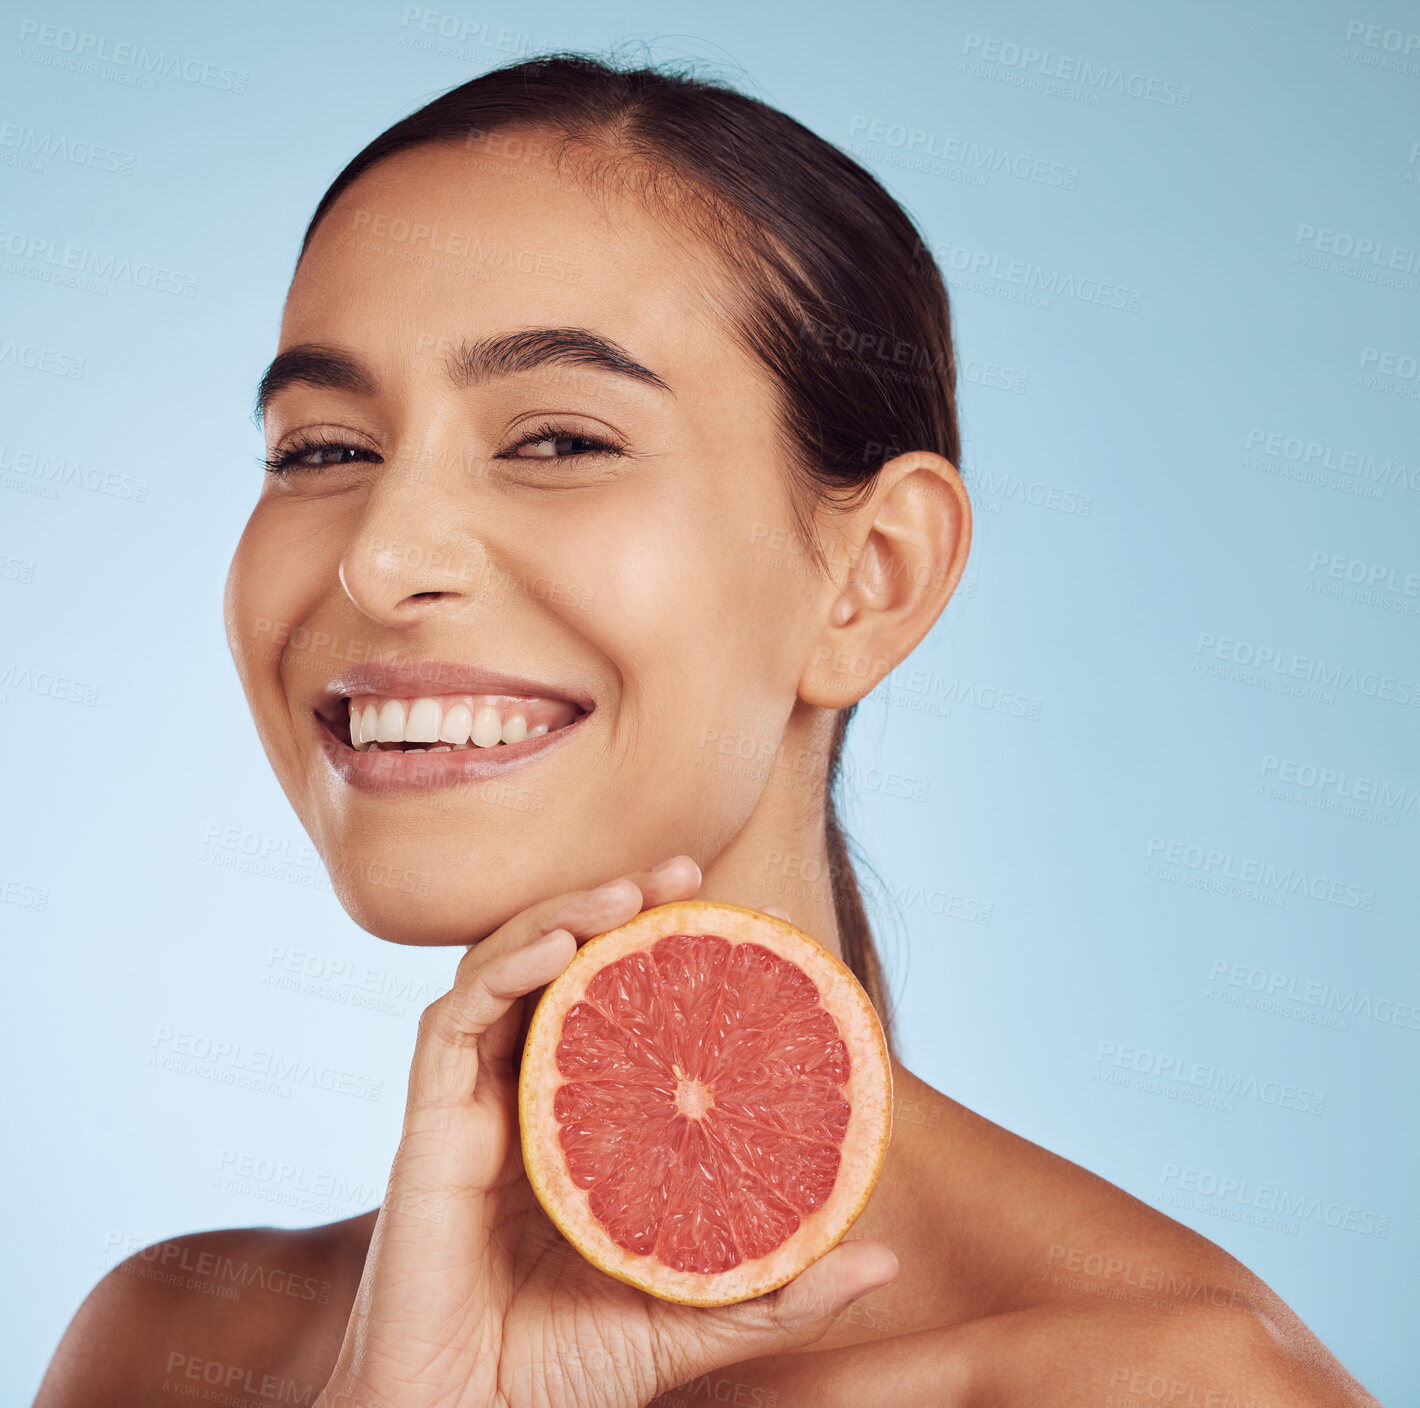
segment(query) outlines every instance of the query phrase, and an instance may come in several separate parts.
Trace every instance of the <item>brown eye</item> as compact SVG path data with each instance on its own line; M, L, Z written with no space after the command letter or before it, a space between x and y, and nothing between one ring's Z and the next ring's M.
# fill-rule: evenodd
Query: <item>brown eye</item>
M605 455L619 455L623 452L616 446L603 440L550 424L542 424L521 439L506 453L505 458L540 459L553 460Z
M519 448L529 450L533 454L516 456L525 457L554 458L588 453L603 447L600 442L584 436L567 436L563 437L549 437L532 442L522 442Z
M266 467L272 474L283 475L306 470L317 473L326 468L362 461L378 461L378 456L367 447L343 442L308 439L298 441L265 460Z

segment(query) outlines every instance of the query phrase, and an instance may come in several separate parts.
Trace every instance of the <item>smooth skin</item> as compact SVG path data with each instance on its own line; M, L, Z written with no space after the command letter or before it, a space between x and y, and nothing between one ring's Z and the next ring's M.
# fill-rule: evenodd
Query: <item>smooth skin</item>
M619 187L595 189L506 143L405 152L360 177L323 224L291 284L279 345L334 344L367 364L372 392L291 385L274 398L265 420L268 454L311 432L356 447L264 485L231 566L225 611L229 641L266 754L353 918L391 942L464 946L453 987L421 1016L400 1142L382 1209L313 1230L250 1228L185 1236L133 1256L96 1286L67 1330L36 1401L40 1408L146 1407L216 1382L252 1401L401 1408L738 1404L744 1408L1131 1404L1166 1380L1184 1404L1375 1404L1278 1297L1222 1249L1097 1177L974 1114L894 1063L896 1123L880 1182L849 1238L780 1292L736 1307L701 1309L662 1304L594 1270L563 1243L528 1190L516 1137L516 1060L531 1000L586 939L654 904L695 897L771 908L840 953L830 889L785 874L826 876L822 775L835 712L861 698L927 634L962 575L971 539L971 506L955 466L926 450L896 456L859 510L820 515L829 573L808 566L777 444L774 384L730 336L724 314L735 293L711 251ZM315 712L324 683L365 655L474 664L588 692L596 707L567 745L526 760L498 786L380 795L349 788L324 762ZM539 327L587 329L619 343L670 390L594 367L544 366L461 387L445 379L445 352L462 341ZM432 258L380 217L477 239L479 254ZM242 1262L282 1273L229 1299L206 1291ZM521 436L552 419L558 439L516 449ZM590 456L581 437L612 439L623 454Z

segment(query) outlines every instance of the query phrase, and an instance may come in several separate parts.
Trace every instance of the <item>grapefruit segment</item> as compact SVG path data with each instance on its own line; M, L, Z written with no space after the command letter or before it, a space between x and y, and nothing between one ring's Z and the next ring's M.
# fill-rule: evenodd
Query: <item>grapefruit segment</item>
M568 1040L558 1047L557 1058L559 1070L567 1078L609 1078L628 1083L674 1084L674 1078L657 1051L626 1028L612 1020L604 1010L589 1003L579 1003L566 1017Z
M664 1299L699 1305L727 1304L762 1294L790 1280L839 1241L866 1205L885 1156L891 1121L891 1071L880 1023L858 981L838 959L793 925L758 911L703 900L648 908L626 924L589 940L541 997L529 1027L519 1081L519 1115L524 1161L530 1184L553 1222L582 1254L606 1272Z

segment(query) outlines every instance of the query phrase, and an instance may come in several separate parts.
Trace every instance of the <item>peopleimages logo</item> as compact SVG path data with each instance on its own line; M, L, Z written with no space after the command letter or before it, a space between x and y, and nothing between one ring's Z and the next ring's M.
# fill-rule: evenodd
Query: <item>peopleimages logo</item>
M1283 1000L1347 1018L1353 1017L1420 1032L1420 1002L1399 1002L1390 998L1373 998L1371 994L1354 989L1346 990L1318 980L1299 979L1295 974L1279 972L1224 958L1216 958L1211 962L1209 982L1221 981L1231 987L1275 1002Z
M1329 664L1321 659L1249 641L1217 636L1210 632L1199 632L1195 646L1195 657L1209 657L1213 660L1247 668L1249 673L1269 672L1260 678L1279 676L1411 707L1420 707L1420 683L1375 671L1362 671L1351 665Z
M5 271L52 281L69 281L89 291L107 293L106 281L125 283L155 292L193 298L197 295L199 277L146 261L136 261L70 244L60 245L54 239L17 230L0 229L0 252L9 257L4 265Z
M1214 848L1152 835L1146 847L1146 859L1197 874L1261 887L1277 895L1300 894L1314 900L1367 911L1374 909L1375 893L1373 889L1308 872L1305 868L1281 867L1270 861L1240 856Z
M1420 248L1404 248L1380 239L1362 236L1301 223L1297 228L1294 244L1319 253L1369 263L1383 269L1414 274L1420 273Z
M34 128L14 123L0 124L0 147L16 154L9 162L24 161L33 170L42 170L44 161L54 160L77 166L124 175L132 175L135 161L134 154L99 143L57 134L52 131L37 132Z
M1381 1238L1388 1236L1391 1219L1382 1213L1347 1206L1308 1194L1290 1192L1283 1188L1171 1163L1164 1164L1159 1183L1185 1193L1195 1194L1223 1205L1234 1204L1298 1221L1311 1221L1318 1224Z
M1331 443L1254 426L1246 433L1245 448L1250 453L1275 461L1283 461L1307 471L1325 471L1377 486L1400 486L1420 493L1420 467L1412 467L1401 461L1385 459Z
M98 701L100 686L43 670L36 672L29 665L12 662L0 669L0 702L8 702L10 689L67 702L78 703L88 707L95 707Z
M241 1043L212 1039L206 1035L159 1026L153 1039L147 1065L231 1084L249 1084L289 1098L291 1086L297 1084L374 1102L381 1099L382 1081L350 1070L341 1070L265 1048L245 1048Z
M1008 297L1048 311L1052 296L1137 314L1141 307L1142 291L1091 275L1080 276L1071 270L1040 265L1028 260L1002 258L998 253L946 242L918 246L930 253L944 273L963 276L949 280L953 292L962 289Z
M92 66L96 63L108 64L119 70L130 70L144 89L152 90L154 77L176 77L192 84L240 94L246 91L248 80L246 72L162 50L150 51L146 46L53 24L41 24L32 18L21 21L19 39L35 47L34 51L20 50L16 56L82 72L103 73Z
M1354 385L1403 399L1420 400L1420 358L1413 354L1368 346L1364 346L1361 351L1359 369L1354 378Z
M1187 1060L1179 1055L1154 1051L1108 1040L1098 1042L1095 1076L1107 1079L1110 1073L1102 1067L1113 1066L1143 1080L1137 1081L1112 1080L1113 1084L1134 1084L1136 1088L1180 1098L1175 1092L1194 1087L1229 1097L1253 1100L1278 1107L1319 1116L1325 1112L1326 1094L1240 1070L1232 1070L1210 1063Z
M1309 572L1316 573L1324 570L1325 575L1357 585L1365 585L1373 588L1379 585L1385 590L1410 596L1420 596L1420 573L1414 572L1402 573L1393 566L1351 558L1322 549L1312 551Z
M966 167L987 174L1006 174L1021 180L1071 190L1076 188L1079 173L1076 167L1030 155L991 143L983 145L973 140L954 136L944 137L937 133L895 122L855 114L850 125L851 136L902 151L906 156L930 158Z
M72 60L114 65L118 68L130 68L150 81L155 73L160 78L182 78L184 82L229 92L247 92L247 72L161 50L151 50L143 44L132 44L127 40L114 41L105 34L91 34L56 24L42 24L37 20L20 20L20 41L59 54L71 55Z
M1261 776L1269 781L1318 792L1341 803L1353 802L1395 811L1420 814L1420 790L1403 782L1380 780L1329 767L1322 767L1306 762L1268 754L1263 756L1259 771Z
M1058 80L1100 93L1111 92L1182 109L1190 107L1191 87L1136 73L1127 73L1119 66L1091 61L977 34L968 34L964 40L962 52L965 58L1047 79Z
M1347 23L1346 38L1348 43L1358 41L1365 47L1407 57L1420 53L1420 32L1405 32L1358 20L1352 20Z
M1405 381L1420 381L1420 356L1366 346L1362 349L1360 365L1363 370L1373 370L1384 376L1393 376Z
M1047 484L1040 481L1025 481L1022 476L1013 476L1003 473L999 475L985 469L980 475L979 492L986 497L999 497L1070 515L1090 517L1093 497L1075 490Z

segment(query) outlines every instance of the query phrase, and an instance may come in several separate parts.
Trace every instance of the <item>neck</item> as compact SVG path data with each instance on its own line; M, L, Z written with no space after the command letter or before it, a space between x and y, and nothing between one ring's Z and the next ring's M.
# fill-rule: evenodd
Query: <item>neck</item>
M799 704L793 712L781 746L769 766L760 798L746 824L714 858L702 861L703 882L697 897L755 908L775 906L787 911L791 921L840 959L842 955L825 838L826 766L835 718L832 712Z

